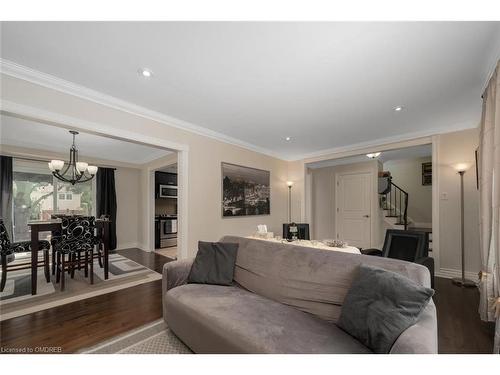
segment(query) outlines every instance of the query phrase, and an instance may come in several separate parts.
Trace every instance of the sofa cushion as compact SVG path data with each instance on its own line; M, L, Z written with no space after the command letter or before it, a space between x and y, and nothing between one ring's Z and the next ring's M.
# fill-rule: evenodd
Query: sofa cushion
M237 283L246 289L270 299L296 308L305 312L313 314L323 319L336 323L340 314L344 299L357 273L358 265L363 264L368 264L389 270L407 277L420 285L430 286L430 277L428 269L421 265L400 260L369 256L358 254L350 254L332 250L324 250L234 236L225 236L220 242L239 243L234 279Z
M198 246L198 250L188 278L188 283L214 284L219 285L231 285L233 280L234 270L238 248L238 244L232 243L217 243L199 241Z
M221 286L202 284L188 284L169 290L165 296L165 316L168 326L196 353L372 353L369 349L332 323L250 292L238 286Z
M389 353L393 344L403 331L416 323L420 314L427 305L434 293L432 289L420 286L403 276L380 268L366 265L360 265L357 277L354 281L345 299L338 325L347 332L377 353Z

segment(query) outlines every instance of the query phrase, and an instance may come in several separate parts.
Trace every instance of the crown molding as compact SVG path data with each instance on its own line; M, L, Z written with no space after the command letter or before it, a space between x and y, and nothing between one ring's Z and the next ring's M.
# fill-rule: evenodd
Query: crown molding
M391 144L401 142L405 142L447 133L464 130L476 128L477 124L472 126L470 123L460 123L449 127L439 127L423 131L402 134L395 136L380 138L374 140L363 142L332 148L310 153L303 154L293 158L289 161L296 161L303 160L307 163L321 161L323 157L330 157L341 153L358 151L363 152L367 149L372 152L385 151L382 149L377 149Z
M192 123L169 116L164 114L132 103L71 82L46 73L41 72L5 59L0 59L0 73L16 78L86 100L118 110L125 112L186 131L202 136L208 137L219 141L283 160L288 160L278 153L223 134Z

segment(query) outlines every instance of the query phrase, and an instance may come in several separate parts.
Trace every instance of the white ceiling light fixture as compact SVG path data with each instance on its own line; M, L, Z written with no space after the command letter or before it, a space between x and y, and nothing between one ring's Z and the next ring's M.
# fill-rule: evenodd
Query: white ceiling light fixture
M397 112L401 112L404 108L403 106L398 106L394 108L394 111Z
M380 156L381 152L377 152L375 153L370 153L366 154L367 157L371 159L378 158L376 157Z
M290 140L291 142L291 137L288 136L284 139L289 142Z
M146 68L142 68L138 70L139 75L147 79L151 78L153 74L152 71Z

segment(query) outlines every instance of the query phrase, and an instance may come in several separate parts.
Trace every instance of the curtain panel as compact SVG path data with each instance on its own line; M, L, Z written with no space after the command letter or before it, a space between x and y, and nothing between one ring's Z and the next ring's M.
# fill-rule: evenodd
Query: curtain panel
M102 215L109 215L111 221L109 231L109 249L112 250L116 249L117 245L116 226L117 210L117 206L115 184L114 169L108 168L99 168L96 177L96 216L99 217Z
M493 74L483 95L483 102L480 135L479 158L480 230L480 248L482 264L482 269L480 273L480 300L479 311L482 321L496 321L494 345L493 353L500 353L500 236L500 225L499 221L500 211L500 97L499 62Z
M13 192L13 161L12 157L6 156L0 156L0 215L4 220L4 224L7 230L9 238L13 239L12 232L13 227L12 224L12 214Z

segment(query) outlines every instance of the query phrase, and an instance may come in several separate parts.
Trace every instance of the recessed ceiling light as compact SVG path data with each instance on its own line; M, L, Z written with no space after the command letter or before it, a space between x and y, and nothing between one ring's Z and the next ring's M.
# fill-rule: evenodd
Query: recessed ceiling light
M291 137L288 136L284 139L287 141L291 141Z
M399 112L403 110L403 106L398 106L394 108L394 111Z
M382 152L375 152L377 153L372 153L366 154L367 157L373 159L378 157L381 153Z
M138 70L139 75L140 75L145 78L151 78L153 74L151 70L144 68L142 68Z

